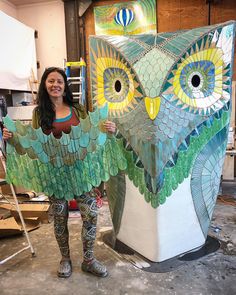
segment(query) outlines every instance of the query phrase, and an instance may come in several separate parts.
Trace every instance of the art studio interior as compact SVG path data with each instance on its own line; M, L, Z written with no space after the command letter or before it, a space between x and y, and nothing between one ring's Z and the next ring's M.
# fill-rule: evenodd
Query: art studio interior
M138 294L183 295L236 295L236 133L236 59L235 54L236 0L4 0L0 0L0 259L0 294L5 295L72 294L89 295L134 295Z

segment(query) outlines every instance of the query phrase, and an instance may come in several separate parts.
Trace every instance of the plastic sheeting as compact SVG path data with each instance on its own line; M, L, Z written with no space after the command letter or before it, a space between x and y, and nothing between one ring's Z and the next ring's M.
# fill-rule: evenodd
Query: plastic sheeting
M0 88L4 89L19 90L25 91L30 90L29 81L33 71L35 77L37 76L36 67L36 52L35 45L34 30L13 18L4 13L0 10L0 38L1 42L0 51Z

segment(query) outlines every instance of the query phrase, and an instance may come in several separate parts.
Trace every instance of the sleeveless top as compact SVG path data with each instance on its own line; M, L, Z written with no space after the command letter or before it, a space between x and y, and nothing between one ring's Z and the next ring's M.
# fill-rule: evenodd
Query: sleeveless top
M78 119L78 123L80 118L85 119L87 117L87 113L85 107L82 105L78 103L74 103L72 107L72 109ZM42 126L40 126L40 116L38 107L35 107L33 111L32 118L32 127L36 129L37 129Z
M67 133L69 133L71 130L71 126L75 126L79 124L80 122L78 118L75 113L74 109L71 106L70 110L70 114L64 118L56 119L53 122L52 129L45 132L44 133L48 135L49 134L52 132L55 138L59 138L62 136L62 132Z

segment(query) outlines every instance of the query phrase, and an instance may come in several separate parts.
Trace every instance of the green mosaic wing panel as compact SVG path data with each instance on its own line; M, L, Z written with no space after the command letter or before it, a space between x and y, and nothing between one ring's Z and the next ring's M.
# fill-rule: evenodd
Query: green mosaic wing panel
M30 125L24 125L19 121L13 122L7 115L4 119L4 124L9 131L13 132L14 136L9 142L10 144L14 145L17 153L21 155L27 154L30 159L38 159L43 163L50 163L58 168L62 167L64 165L72 165L75 161L84 159L88 153L94 152L97 148L105 143L108 135L102 131L101 123L107 119L108 111L107 104L105 107L95 110L95 112L89 114L85 119L81 119L80 124L76 126L72 126L72 131L68 134L64 133L60 139L55 138L52 133L48 136L43 133L41 128L35 129Z
M74 161L72 165L65 165L58 167L50 163L44 163L37 159L32 160L27 154L21 155L18 154L14 146L9 144L7 152L7 171L6 178L8 182L16 185L20 185L26 188L31 189L37 192L43 192L49 196L54 195L58 198L73 199L75 195L80 195L91 190L94 187L99 186L102 181L108 181L111 176L115 176L121 170L127 169L126 160L123 155L122 151L115 138L113 136L108 138L104 145L97 147L96 151L87 154L83 160Z
M100 110L89 114L89 120L85 121L81 121L80 126L74 126L69 134L64 134L60 139L56 139L51 135L47 136L42 132L41 128L36 130L29 126L24 126L18 122L14 123L9 117L5 118L4 123L7 128L13 132L13 139L7 145L7 169L6 178L8 182L39 192L43 192L49 196L54 195L58 198L73 199L75 195L80 195L91 190L94 187L99 186L102 181L108 181L110 177L117 175L120 170L126 169L127 163L119 144L113 135L108 135L100 131L100 125L107 117L107 107Z

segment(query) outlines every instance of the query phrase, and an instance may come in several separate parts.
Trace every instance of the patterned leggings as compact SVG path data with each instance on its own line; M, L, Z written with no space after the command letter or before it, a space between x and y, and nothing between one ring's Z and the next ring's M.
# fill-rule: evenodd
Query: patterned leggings
M83 223L81 236L83 244L83 257L85 261L91 260L93 257L93 252L96 235L97 213L97 207L96 198L90 195L90 193L87 193L75 198L77 202L80 211ZM54 231L55 235L62 257L66 258L70 257L69 243L68 220L69 211L68 206L68 202L65 200L59 200L54 197L50 197L50 201L52 205L52 209L54 217Z

